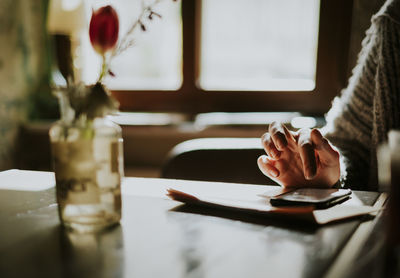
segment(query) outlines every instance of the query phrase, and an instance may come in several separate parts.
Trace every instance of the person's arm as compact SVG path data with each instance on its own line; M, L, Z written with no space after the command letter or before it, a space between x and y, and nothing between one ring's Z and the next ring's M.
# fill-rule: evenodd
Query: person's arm
M386 140L387 132L392 128L399 128L400 108L399 104L400 90L400 23L387 14L381 11L378 15L373 18L373 23L364 40L362 50L359 56L358 63L354 70L348 86L342 93L341 98L336 98L330 111L327 116L327 124L323 131L325 135L338 149L341 155L341 179L343 185L358 189L377 190L377 165L376 150L379 144Z

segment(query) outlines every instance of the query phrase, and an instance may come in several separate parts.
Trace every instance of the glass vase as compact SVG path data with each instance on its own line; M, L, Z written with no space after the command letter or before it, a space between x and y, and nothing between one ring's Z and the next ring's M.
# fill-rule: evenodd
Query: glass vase
M53 164L56 178L56 192L60 221L66 227L81 232L91 232L100 230L119 222L121 218L121 182L123 175L123 156L121 128L106 118L102 117L79 122L67 123L63 121L56 122L50 129L49 133L51 144Z

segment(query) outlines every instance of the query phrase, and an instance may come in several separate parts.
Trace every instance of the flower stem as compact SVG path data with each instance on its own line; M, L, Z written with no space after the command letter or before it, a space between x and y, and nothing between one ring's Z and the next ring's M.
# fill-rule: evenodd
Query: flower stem
M102 80L105 76L107 72L108 68L105 55L103 53L102 58L102 65L99 77L97 82L100 83L102 82Z

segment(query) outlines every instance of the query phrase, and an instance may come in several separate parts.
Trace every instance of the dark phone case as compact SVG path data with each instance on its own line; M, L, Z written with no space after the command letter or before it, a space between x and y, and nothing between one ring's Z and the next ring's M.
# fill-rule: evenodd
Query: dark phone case
M271 198L270 200L270 204L274 206L313 206L318 209L322 209L330 207L343 202L351 198L350 197L351 192L347 195L341 196L324 201L317 202L299 201L288 200L281 198Z

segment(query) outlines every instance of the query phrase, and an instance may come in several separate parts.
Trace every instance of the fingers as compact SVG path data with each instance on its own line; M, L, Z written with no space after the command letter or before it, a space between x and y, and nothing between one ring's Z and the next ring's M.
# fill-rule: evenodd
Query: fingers
M271 136L273 142L276 147L279 151L283 151L284 149L288 144L288 140L287 135L290 136L290 133L283 124L273 121L269 126L269 133Z
M276 159L279 158L280 154L280 152L275 146L274 142L273 142L270 134L269 133L265 133L262 137L262 142L264 149L268 156Z
M258 158L257 163L259 168L262 172L265 175L269 177L274 178L278 177L280 173L279 172L273 165L273 161L270 160L267 156L263 155Z
M299 132L298 142L299 152L303 167L304 177L308 180L310 180L314 178L316 174L317 170L317 164L314 147L311 138L311 133L309 129L301 129Z
M313 144L318 152L320 159L327 163L332 162L336 163L338 161L339 157L339 152L332 147L328 140L324 137L322 135L318 129L313 129L311 132L311 139Z
M268 156L277 160L280 156L282 151L289 146L289 149L294 150L297 146L297 142L292 133L287 129L285 125L277 122L272 122L269 126L269 132L264 134L262 137L262 143L265 150Z

